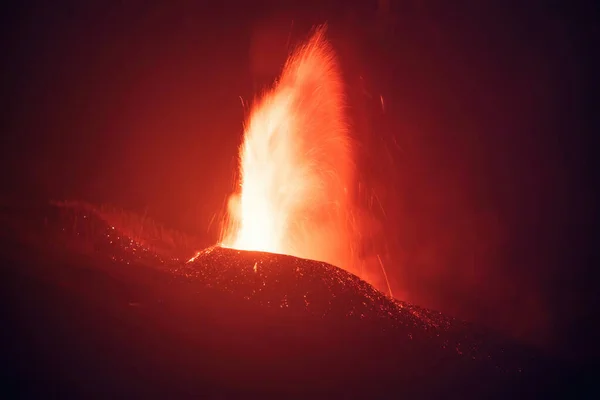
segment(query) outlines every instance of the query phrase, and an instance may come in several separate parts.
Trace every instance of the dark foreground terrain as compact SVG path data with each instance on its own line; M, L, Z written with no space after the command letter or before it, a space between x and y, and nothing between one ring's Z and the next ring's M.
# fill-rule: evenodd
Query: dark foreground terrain
M353 275L327 264L285 256L237 251L215 247L185 256L160 254L125 235L87 208L47 205L34 207L6 208L2 211L1 280L2 363L7 389L18 397L97 398L131 397L138 398L225 397L237 396L403 398L534 398L558 393L573 394L579 392L570 387L576 374L571 368L542 358L536 352L439 313L389 299Z

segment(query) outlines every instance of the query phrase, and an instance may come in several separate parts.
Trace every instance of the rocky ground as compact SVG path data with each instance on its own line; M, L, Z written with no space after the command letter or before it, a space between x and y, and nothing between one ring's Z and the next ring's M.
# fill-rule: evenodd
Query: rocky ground
M12 392L22 397L55 395L61 398L88 398L132 396L148 398L205 396L270 395L300 397L360 397L477 398L536 397L568 388L574 371L554 360L544 359L533 350L469 324L435 312L389 298L352 274L328 264L281 255L239 251L215 247L196 252L186 240L160 247L125 229L91 206L61 204L14 207L2 206L2 289L3 363Z

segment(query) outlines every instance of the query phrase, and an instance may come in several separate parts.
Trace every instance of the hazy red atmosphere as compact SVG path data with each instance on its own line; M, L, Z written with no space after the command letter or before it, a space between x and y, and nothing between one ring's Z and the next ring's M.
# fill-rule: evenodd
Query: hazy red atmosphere
M572 22L559 20L555 14L498 5L466 7L465 13L444 2L365 2L357 7L339 4L307 10L295 5L273 9L264 2L252 9L217 10L209 17L203 5L185 1L174 5L154 5L141 14L135 1L116 12L99 7L41 5L17 12L3 51L8 64L3 83L7 115L1 167L4 171L0 200L71 199L112 205L160 222L197 240L197 250L222 242L227 247L269 251L329 262L356 274L394 297L479 323L547 349L569 336L574 322L588 319L582 273L564 266L579 261L588 215L568 216L568 210L587 210L594 201L576 191L585 157L576 155L584 125L579 97L589 71L573 61ZM293 53L323 22L328 24L298 53ZM566 346L551 351L568 353Z

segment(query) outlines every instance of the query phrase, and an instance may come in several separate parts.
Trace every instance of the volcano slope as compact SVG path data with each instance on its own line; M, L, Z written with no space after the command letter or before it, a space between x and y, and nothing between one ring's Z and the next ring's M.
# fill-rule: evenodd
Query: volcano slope
M186 255L160 253L119 231L88 206L43 205L35 207L5 208L2 213L2 289L3 364L13 392L21 395L99 398L129 395L150 398L201 396L280 395L303 397L442 397L481 398L529 397L551 391L548 364L531 350L498 338L475 326L387 297L351 273L324 263L287 256L214 247Z

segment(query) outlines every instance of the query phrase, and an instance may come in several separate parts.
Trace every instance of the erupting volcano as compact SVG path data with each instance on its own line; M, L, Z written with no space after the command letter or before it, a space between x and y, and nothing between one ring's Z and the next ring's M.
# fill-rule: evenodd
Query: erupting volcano
M332 48L325 38L325 26L317 28L312 37L289 57L277 82L254 106L246 123L243 142L240 148L239 161L240 176L239 191L231 196L221 242L223 247L279 253L326 262L351 270L353 266L352 202L351 197L354 178L352 148L344 112L344 99L342 79Z
M0 186L0 356L5 391L17 398L262 398L485 399L569 397L594 391L593 296L587 296L587 226L590 197L579 183L589 151L575 157L590 108L577 98L591 69L576 60L588 60L583 41L594 31L576 19L576 9L501 6L500 1L473 7L382 1L374 2L227 2L225 8L189 1L69 2L69 7L49 7L46 1L10 8L3 23L5 60L2 166L6 174ZM269 85L254 93L242 119L237 96L251 87L250 76Z

